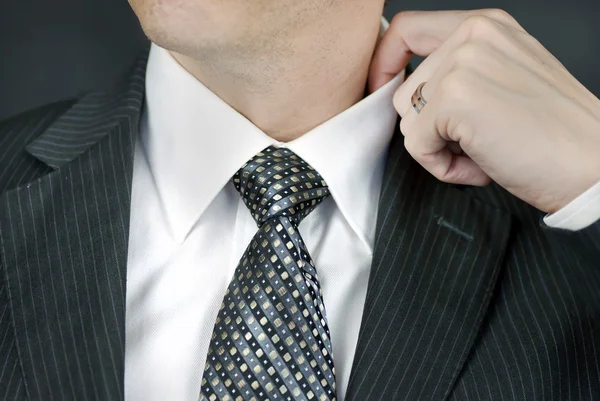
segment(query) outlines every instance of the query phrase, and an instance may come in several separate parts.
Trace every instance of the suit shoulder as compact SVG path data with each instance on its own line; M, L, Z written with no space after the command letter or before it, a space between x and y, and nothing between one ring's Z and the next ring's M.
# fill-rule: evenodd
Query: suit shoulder
M31 171L35 175L31 168L41 169L42 166L36 165L37 161L25 151L26 146L38 137L76 102L76 99L68 99L39 107L26 111L0 122L0 193L4 192L7 188L21 184L21 180L29 178L26 173Z

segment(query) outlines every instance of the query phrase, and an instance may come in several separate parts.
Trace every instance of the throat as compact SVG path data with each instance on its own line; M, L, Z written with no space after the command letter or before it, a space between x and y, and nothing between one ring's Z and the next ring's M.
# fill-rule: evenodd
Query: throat
M180 64L195 76L209 89L230 106L250 121L263 132L279 142L288 142L296 139L362 100L365 96L369 62L369 58L358 64L342 66L336 69L330 68L328 73L315 68L302 73L295 72L299 68L279 67L263 68L253 72L248 68L244 73L232 73L224 75L222 71L217 74L210 70L200 70L182 56L174 55ZM277 70L277 74L271 72Z
M315 38L288 43L274 45L258 54L254 52L243 52L211 54L199 63L198 59L171 52L174 58L190 73L215 94L266 134L280 142L289 142L299 137L357 103L365 96L369 67L378 38L379 26L374 23L367 31L330 33L326 40Z

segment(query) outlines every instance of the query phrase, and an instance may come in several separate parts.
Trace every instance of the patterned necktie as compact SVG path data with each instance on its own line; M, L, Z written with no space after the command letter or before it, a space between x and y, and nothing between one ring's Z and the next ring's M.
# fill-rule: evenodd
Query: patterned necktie
M246 163L234 176L233 182L256 221L259 228L242 257L225 294L214 328L202 381L200 400L245 401L274 400L303 400L334 401L336 397L335 374L332 356L332 348L320 286L314 264L298 231L298 223L330 194L325 182L318 173L304 161L289 150L269 147Z

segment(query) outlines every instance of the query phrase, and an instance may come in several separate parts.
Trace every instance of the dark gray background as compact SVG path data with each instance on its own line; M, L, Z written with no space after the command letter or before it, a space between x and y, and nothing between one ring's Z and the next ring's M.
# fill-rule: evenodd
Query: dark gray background
M144 42L144 36L126 0L1 0L0 10L0 120L24 110L106 85L127 68ZM600 91L600 0L391 0L386 13L388 17L401 10L463 9L497 7L507 10L533 35L562 61L572 73L598 96Z

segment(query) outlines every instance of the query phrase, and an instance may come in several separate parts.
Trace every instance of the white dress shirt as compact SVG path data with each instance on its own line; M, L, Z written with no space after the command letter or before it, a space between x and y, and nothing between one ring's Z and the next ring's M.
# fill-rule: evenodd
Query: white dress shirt
M397 116L392 103L393 94L403 80L402 74L367 98L292 142L281 144L269 137L209 90L179 65L166 51L153 44L148 61L145 106L135 152L127 278L125 385L125 401L194 401L198 399L205 360L215 320L226 289L241 256L257 230L256 224L231 182L231 177L249 159L269 145L284 146L292 150L319 171L328 184L332 195L300 224L299 229L319 273L333 346L339 400L344 399L356 345L372 258L378 201L387 147L395 129ZM562 211L557 212L564 227L575 224Z

